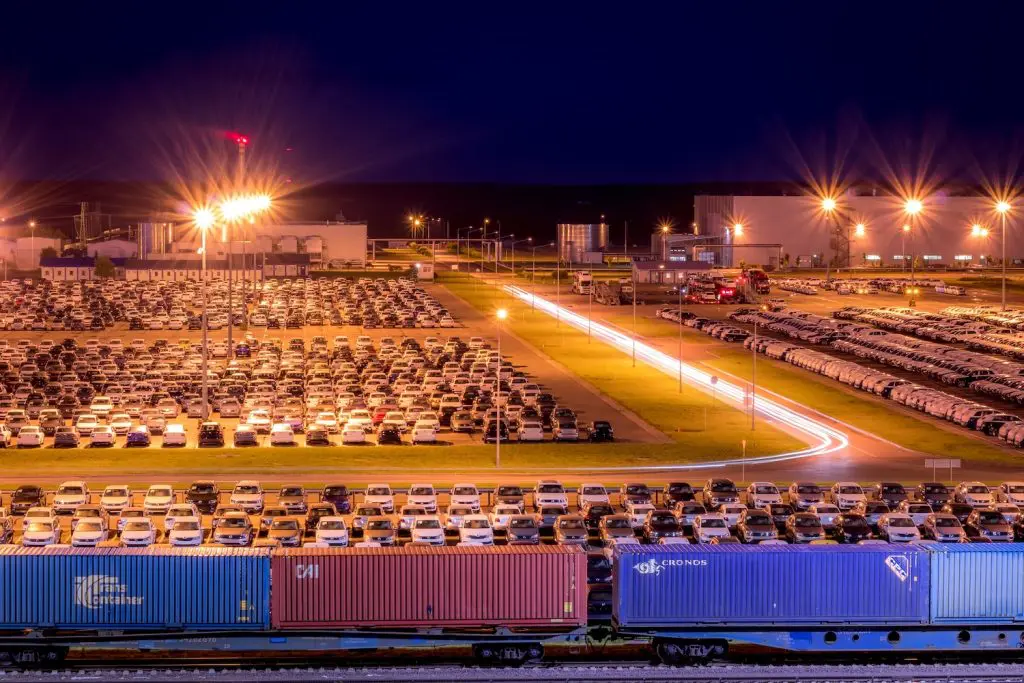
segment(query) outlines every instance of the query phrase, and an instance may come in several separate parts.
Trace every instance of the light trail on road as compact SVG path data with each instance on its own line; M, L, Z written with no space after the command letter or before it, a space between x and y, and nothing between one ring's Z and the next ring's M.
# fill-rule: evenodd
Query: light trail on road
M712 386L711 374L681 361L594 320L585 317L514 285L504 285L503 290L525 304L530 305L584 332L589 329L593 336L628 354L635 352L637 358L674 378L679 376L681 369L683 377L691 386L723 398L744 408L748 394L741 386L721 380ZM756 396L754 405L756 413L762 417L785 426L802 435L808 443L808 448L786 453L746 458L745 463L769 463L818 456L843 450L849 446L849 439L846 434L810 417L801 414L766 397ZM711 466L722 467L740 465L744 460L733 459L693 465L665 465L663 469L699 469Z

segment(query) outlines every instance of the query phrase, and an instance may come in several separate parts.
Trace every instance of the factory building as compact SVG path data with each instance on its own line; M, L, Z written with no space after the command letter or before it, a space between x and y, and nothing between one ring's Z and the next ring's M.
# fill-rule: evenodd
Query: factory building
M879 194L850 192L838 196L828 212L821 198L806 196L695 196L694 215L696 235L670 236L670 254L689 251L691 257L721 266L739 265L740 261L772 267L823 267L827 265L843 267L909 267L912 257L920 267L965 267L998 262L1001 251L1001 217L990 198L975 196L952 196L941 191L920 198L916 213L908 212L906 200ZM1006 253L1008 264L1024 263L1024 240L1019 235L1018 218L1013 211L1007 214Z
M92 257L105 256L112 259L119 258L132 258L137 256L138 252L138 242L118 239L109 240L87 243L86 248L87 255Z

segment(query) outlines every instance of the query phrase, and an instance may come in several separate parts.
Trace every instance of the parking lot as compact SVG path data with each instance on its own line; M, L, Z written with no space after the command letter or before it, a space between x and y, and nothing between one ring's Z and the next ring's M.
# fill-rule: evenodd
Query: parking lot
M91 491L84 481L67 481L50 491L30 484L1 494L0 527L3 542L30 545L173 545L294 546L312 543L332 545L376 544L577 544L596 549L618 542L660 543L727 542L854 543L868 541L1007 542L1024 540L1024 482L1006 482L994 487L970 481L951 486L931 481L908 487L894 481L864 486L851 481L822 485L804 480L781 486L764 480L739 487L727 478L712 478L700 485L677 481L662 487L632 481L615 488L592 482L568 488L556 480L483 489L470 481L441 488L419 482L397 490L384 481L356 489L337 482L314 490L295 484L268 489L252 479L228 484L201 479L182 491L162 483L134 491L122 483Z

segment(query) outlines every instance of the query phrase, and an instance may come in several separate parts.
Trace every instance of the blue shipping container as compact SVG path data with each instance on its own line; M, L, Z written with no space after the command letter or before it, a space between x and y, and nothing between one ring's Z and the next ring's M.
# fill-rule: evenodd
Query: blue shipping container
M264 629L269 628L270 580L270 558L268 550L254 549L202 548L25 548L5 546L0 547L0 628L54 627L58 628L111 629L187 628L204 629Z
M931 557L931 618L934 623L984 624L997 622L1010 623L1024 620L1024 546L1017 544L973 544L935 544L928 547Z
M613 616L621 627L685 626L707 624L760 624L765 625L851 623L876 624L919 624L928 621L929 555L917 546L898 545L835 546L755 545L692 545L652 546L628 545L616 547L614 565Z

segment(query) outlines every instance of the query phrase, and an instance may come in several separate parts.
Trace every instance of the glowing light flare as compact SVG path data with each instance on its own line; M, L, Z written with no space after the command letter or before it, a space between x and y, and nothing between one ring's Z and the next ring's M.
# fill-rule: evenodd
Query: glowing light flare
M507 309L502 308L497 310L495 314L497 319L500 321L507 319L508 315Z
M909 233L911 228L909 224L904 224L902 227L902 231L905 233Z
M1005 214L1011 211L1012 207L1010 203L1004 200L996 201L995 208L996 212L1001 214Z
M821 202L821 206L823 211L827 213L831 213L836 210L837 206L837 201L832 197L824 197Z
M732 226L733 234L737 236L742 236L744 233L744 225L740 223L737 223Z
M923 210L923 203L920 199L914 198L908 198L904 204L904 212L911 216L915 216Z
M213 211L208 208L202 207L200 208L196 208L193 212L193 221L198 229L205 231L209 229L216 223L216 217Z
M670 356L611 328L591 320L515 286L505 286L503 290L524 302L583 331L589 328L592 335L627 353L635 352L637 358L673 377L681 375L689 384L709 393L713 390L718 397L742 407L746 406L748 395L744 388L720 379L713 385L710 374ZM803 416L769 398L758 395L754 409L763 417L784 425L804 435L809 441L809 447L799 451L747 459L747 462L776 462L837 452L848 447L849 441L847 435L809 417ZM701 466L671 465L663 469L695 469ZM740 460L728 460L716 464L720 466L738 464Z
M856 237L864 237L866 232L866 226L862 223L855 224L854 233Z

